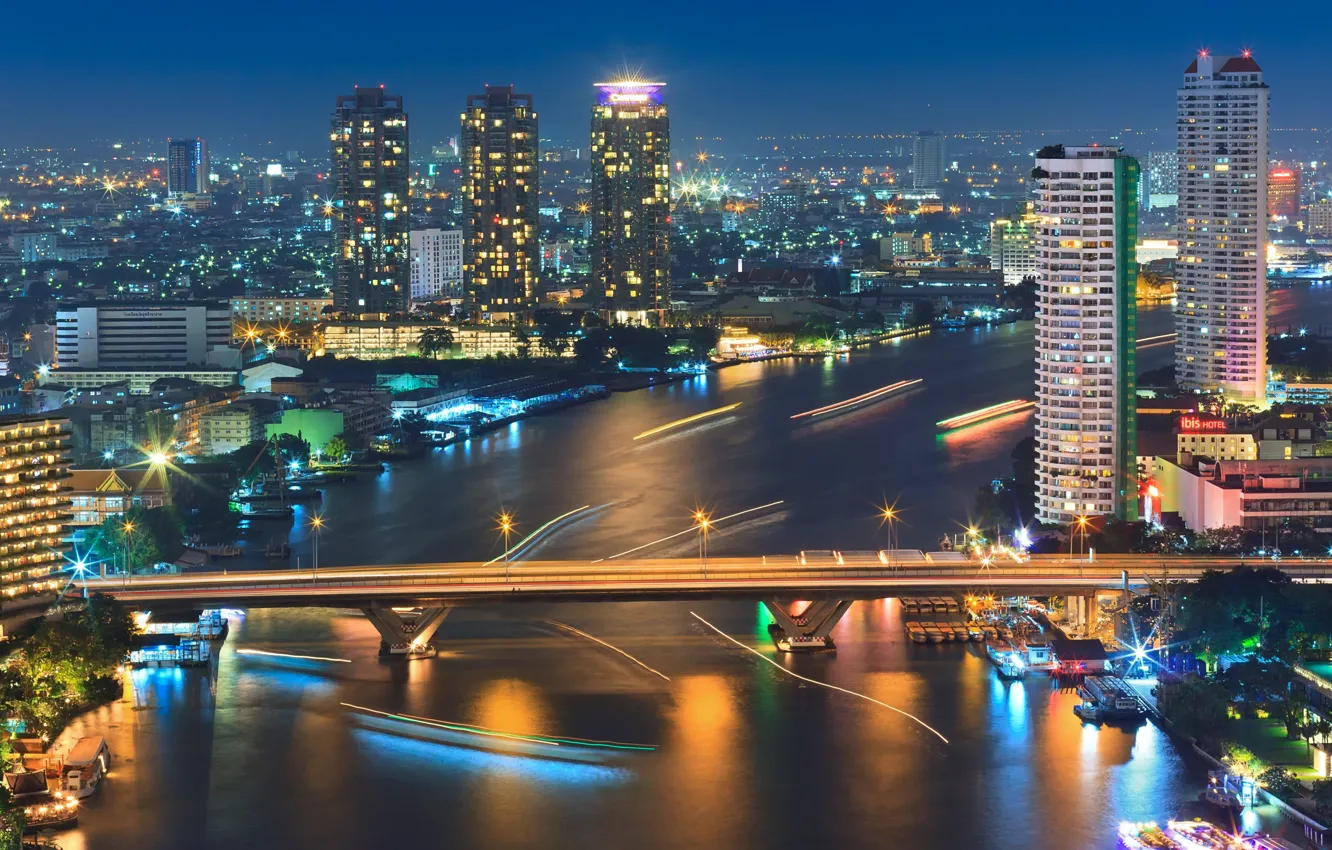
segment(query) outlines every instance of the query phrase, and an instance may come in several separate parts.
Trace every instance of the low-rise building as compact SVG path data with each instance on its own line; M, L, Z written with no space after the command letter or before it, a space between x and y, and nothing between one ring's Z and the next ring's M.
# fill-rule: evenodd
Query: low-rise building
M458 346L462 357L466 359L479 359L500 354L511 356L518 352L518 339L516 334L511 328L483 326L463 326L455 329L455 342Z
M426 320L369 320L327 321L323 327L323 353L338 358L353 358L365 360L375 360L416 355L421 335L428 329L448 326L446 322Z
M169 502L165 468L155 465L143 467L131 467L116 469L73 469L67 482L73 513L69 524L76 527L89 527L101 525L106 518L123 514L132 507L139 506L149 509L164 506Z
M1197 531L1226 526L1240 526L1251 529L1275 528L1290 520L1306 520L1317 531L1332 531L1332 458L1301 458L1289 460L1217 461L1196 458L1187 466L1170 458L1156 457L1153 464L1152 477L1160 493L1162 513L1177 512L1187 528Z
M244 297L230 298L233 339L245 339L247 328L258 329L265 327L277 327L292 324L312 324L320 321L324 310L332 306L332 298Z
M44 369L39 371L38 383L42 385L53 384L75 389L101 387L126 381L131 393L137 395L147 395L154 383L164 378L174 378L190 380L202 384L223 387L230 386L237 383L237 371L230 369L185 367L181 368L142 369L86 369L74 368Z
M216 455L229 453L253 442L265 439L266 413L255 404L244 402L236 402L204 413L199 419L200 447L201 454Z

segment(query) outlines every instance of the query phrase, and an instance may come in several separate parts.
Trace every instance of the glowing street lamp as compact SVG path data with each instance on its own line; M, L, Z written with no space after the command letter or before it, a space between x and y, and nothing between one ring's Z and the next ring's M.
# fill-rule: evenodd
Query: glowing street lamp
M317 584L318 552L318 544L319 534L325 524L320 514L314 514L310 521L313 546L312 584Z
M900 512L896 510L894 505L884 505L880 510L881 524L886 523L888 526L888 543L889 565L892 566L895 559L895 551L896 547L895 538L895 530L894 525L900 516Z
M694 512L693 517L699 533L699 554L704 578L706 579L707 575L707 538L710 528L710 515L700 509Z
M127 586L130 569L129 546L130 548L130 536L135 529L135 524L131 521L127 520L122 523L122 527L124 546L124 558L125 556L124 569L123 586Z
M497 519L497 528L503 536L504 546L505 582L509 581L510 548L509 544L510 536L515 524L513 515L503 510Z

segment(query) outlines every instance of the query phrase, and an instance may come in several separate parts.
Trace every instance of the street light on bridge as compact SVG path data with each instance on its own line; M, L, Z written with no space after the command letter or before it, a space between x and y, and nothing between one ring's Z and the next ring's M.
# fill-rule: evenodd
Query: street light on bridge
M885 523L888 525L888 540L889 564L891 567L895 559L895 551L896 547L895 538L895 522L900 518L900 512L896 510L895 505L885 505L880 509L881 525Z
M514 520L513 515L503 510L497 519L497 529L502 533L504 541L504 549L505 579L507 584L509 578L510 547L509 544L510 536L514 526Z
M325 524L320 514L314 514L311 518L310 522L313 545L313 553L312 584L317 584L318 552L318 544L319 534Z
M698 508L692 515L699 533L699 554L704 578L706 579L707 575L707 566L706 562L707 550L707 538L710 528L710 515Z

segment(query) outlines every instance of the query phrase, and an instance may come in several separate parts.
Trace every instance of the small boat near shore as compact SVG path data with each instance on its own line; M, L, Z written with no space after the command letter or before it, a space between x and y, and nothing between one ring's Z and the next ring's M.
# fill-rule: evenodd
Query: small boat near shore
M913 622L908 622L905 628L909 639L914 642L922 644L927 643L929 639L924 629L919 623Z
M1154 822L1142 823L1132 823L1126 822L1120 824L1117 832L1119 846L1125 850L1188 850L1184 846L1172 838Z

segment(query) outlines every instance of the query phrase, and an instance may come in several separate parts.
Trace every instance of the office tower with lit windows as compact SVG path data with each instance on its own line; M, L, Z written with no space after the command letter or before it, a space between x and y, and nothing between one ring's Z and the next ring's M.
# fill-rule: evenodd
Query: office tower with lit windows
M991 223L991 270L1002 273L1005 286L1014 286L1020 284L1024 278L1036 275L1036 234L1041 220L1041 216L1034 214L1032 202L1020 202L1016 215L997 219Z
M462 148L464 223L464 271L468 311L474 320L526 322L534 307L540 256L538 228L539 202L538 121L531 95L515 93L513 86L487 86L484 94L470 95L462 119Z
M1221 393L1228 399L1263 404L1266 390L1266 213L1267 196L1269 93L1261 68L1246 51L1242 56L1215 57L1203 51L1186 69L1178 96L1179 203L1177 209L1178 256L1175 325L1178 334L1175 351L1176 380L1182 388Z
M591 200L592 232L590 260L593 294L604 317L623 322L643 324L661 320L670 301L670 168L669 117L661 96L662 83L635 81L596 83L599 94L591 119Z
M410 285L408 119L401 96L388 94L380 87L356 87L354 94L338 97L331 122L331 182L332 214L336 224L336 276L332 287L335 311L352 314L381 314L407 311Z
M167 174L168 196L173 198L188 195L201 196L208 195L210 191L209 173L210 169L207 143L204 139L168 139L168 163Z
M1137 519L1136 335L1137 231L1139 163L1111 146L1068 147L1053 145L1038 153L1034 173L1036 214L1040 216L1036 240L1037 319L1036 324L1036 363L1037 519L1044 523L1066 525L1088 515L1112 515L1125 520Z
M1297 220L1300 210L1300 190L1301 172L1298 166L1279 165L1268 170L1267 211L1269 220L1292 223Z
M1178 153L1174 151L1153 151L1148 154L1148 165L1145 183L1146 207L1152 209L1178 206Z
M942 135L931 131L917 133L913 144L912 173L913 189L918 192L938 192L942 186L944 169L944 147Z

